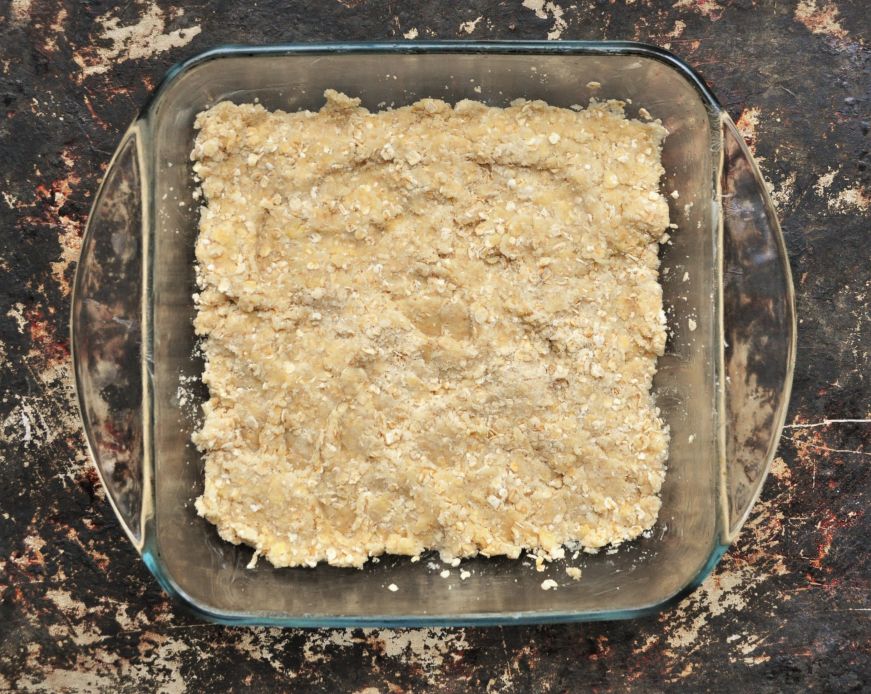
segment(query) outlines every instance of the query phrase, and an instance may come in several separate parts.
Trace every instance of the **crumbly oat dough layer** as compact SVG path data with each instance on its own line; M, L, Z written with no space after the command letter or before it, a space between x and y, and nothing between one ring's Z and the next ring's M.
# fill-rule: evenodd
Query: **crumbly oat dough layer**
M330 90L321 112L270 112L258 105L221 103L199 115L193 158L205 197L196 249L200 288L196 326L207 356L205 423L194 439L206 457L205 491L195 505L227 541L248 543L276 566L330 564L355 567L384 552L409 555L436 548L445 559L480 554L518 556L524 547L551 558L563 555L562 545L573 540L591 549L633 538L654 525L669 438L649 393L657 356L662 354L666 336L656 248L668 224L668 207L659 190L662 126L625 119L620 102L599 103L576 111L521 100L502 110L466 100L453 106L431 98L397 110L369 113L355 100Z

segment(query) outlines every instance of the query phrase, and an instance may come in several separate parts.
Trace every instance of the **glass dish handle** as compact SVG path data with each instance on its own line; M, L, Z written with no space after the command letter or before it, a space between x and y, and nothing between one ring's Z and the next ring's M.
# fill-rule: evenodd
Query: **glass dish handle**
M126 532L137 547L141 548L143 497L143 420L142 333L141 324L143 281L142 254L143 207L141 191L142 174L139 156L139 135L134 127L126 135L110 164L89 216L76 275L72 302L71 341L78 402L90 451L109 499Z
M723 377L724 406L723 410L725 507L724 544L734 539L758 496L777 448L788 404L794 364L796 331L793 289L786 247L764 180L734 123L724 114L722 123L723 157L720 182L722 198Z

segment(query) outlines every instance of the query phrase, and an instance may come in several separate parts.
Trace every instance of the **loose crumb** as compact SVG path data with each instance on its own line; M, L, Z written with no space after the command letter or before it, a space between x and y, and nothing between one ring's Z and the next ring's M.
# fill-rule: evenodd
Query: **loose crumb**
M392 592L397 592L399 589L397 585L393 583L392 583L387 586L387 588Z
M414 556L435 549L454 566L477 553L518 557L525 548L549 561L571 540L588 551L636 537L655 524L669 437L649 392L658 358L666 337L656 244L669 223L668 206L659 189L663 126L625 118L621 101L608 101L577 111L519 99L503 110L468 100L451 105L434 98L375 114L360 107L360 100L327 90L325 107L318 112L270 112L258 104L220 103L199 115L192 159L204 196L196 248L198 283L196 333L204 338L205 382L211 394L194 441L205 456L205 489L195 506L229 542L250 544L275 566L356 566L384 553Z
M558 588L558 584L555 580L551 579L545 579L541 584L541 589L546 591L551 589L555 590Z
M576 581L580 579L582 575L582 570L577 567L572 567L570 566L565 569L567 575Z

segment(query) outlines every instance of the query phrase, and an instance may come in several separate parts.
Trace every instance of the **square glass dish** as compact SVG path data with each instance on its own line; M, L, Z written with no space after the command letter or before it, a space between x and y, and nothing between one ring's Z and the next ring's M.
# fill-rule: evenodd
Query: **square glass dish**
M110 500L129 537L164 589L203 618L226 623L323 626L511 623L626 618L661 609L696 586L709 573L740 528L764 481L784 420L794 365L795 329L793 291L783 239L762 178L731 120L699 77L672 54L642 44L567 42L337 44L221 48L204 53L172 69L120 143L92 208L76 277L72 313L72 346L78 398L89 445ZM193 328L194 254L198 215L190 162L195 114L222 100L261 103L270 109L319 109L326 87L360 97L367 108L404 105L421 98L474 99L502 107L519 96L565 107L595 98L627 100L630 118L643 106L670 131L663 149L664 187L677 228L663 249L661 273L670 337L654 383L654 394L672 435L659 519L650 535L609 552L552 562L542 573L519 560L476 558L462 564L472 574L462 581L455 569L447 579L429 559L386 556L360 570L328 567L276 569L263 561L248 570L252 549L224 542L192 506L203 485L203 463L189 439L197 424L192 413L207 396ZM566 577L567 564L584 570L580 582ZM541 590L548 577L558 581L558 590Z

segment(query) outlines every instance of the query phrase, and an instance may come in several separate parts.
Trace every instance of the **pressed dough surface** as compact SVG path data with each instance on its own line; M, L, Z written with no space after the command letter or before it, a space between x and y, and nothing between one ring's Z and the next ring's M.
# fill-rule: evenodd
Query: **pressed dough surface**
M205 489L196 506L227 541L248 543L276 566L331 564L355 567L384 552L413 555L432 548L449 558L482 554L517 556L525 548L554 559L568 542L594 548L635 538L655 523L669 436L649 393L666 337L656 248L668 224L668 207L659 190L662 125L626 119L618 101L571 110L521 100L504 109L431 100L372 114L355 100L328 90L321 112L271 113L259 105L221 103L199 115L193 158L204 196L197 247L199 291L196 331L203 336L209 392L204 424L193 438L205 457Z

